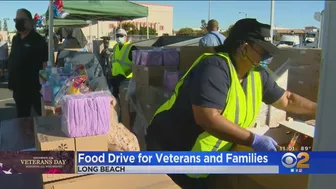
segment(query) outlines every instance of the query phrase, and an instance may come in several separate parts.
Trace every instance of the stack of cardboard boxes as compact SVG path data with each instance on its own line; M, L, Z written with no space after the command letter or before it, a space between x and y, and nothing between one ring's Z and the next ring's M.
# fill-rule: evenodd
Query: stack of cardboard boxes
M319 83L320 77L321 61L322 63L321 54L321 49L292 49L293 56L291 63L291 67L289 70L288 86L288 90L304 97L317 103L318 97ZM297 119L303 120L307 120L314 119L314 117L304 115L288 114L288 116Z
M148 124L150 122L158 108L166 101L170 98L173 93L172 81L167 81L166 73L173 73L172 76L175 77L174 72L180 77L185 73L199 56L207 52L214 52L213 48L206 48L189 46L189 47L172 48L176 50L176 54L170 56L177 56L174 58L170 58L167 60L163 49L162 59L162 63L156 64L151 63L150 56L143 60L139 54L134 59L135 61L132 68L133 74L133 80L135 83L135 92L136 102L133 104L140 107L142 115ZM129 108L129 103L122 98L125 96L126 90L122 90L121 95L122 123L130 128L134 122L130 117L132 117ZM145 133L135 133L138 135L142 135ZM176 83L179 78L173 82ZM144 130L144 128L135 130ZM137 111L138 115L141 112ZM155 63L159 60L155 57L157 61ZM143 126L147 127L148 125Z
M61 121L60 117L56 116L48 116L44 117L38 117L34 118L35 142L36 150L43 151L92 151L107 151L107 135L103 135L84 137L74 138L70 138L65 135L61 130ZM66 179L68 180L65 182L73 183L75 182L78 183L76 179L84 175L72 174L42 174L42 179L45 188L56 188L59 183L58 181ZM88 179L98 178L99 177L90 175L91 176L84 176Z
M195 47L191 46L189 47L182 47L178 49L179 52L177 62L171 63L172 62L166 63L169 65L174 65L172 66L166 66L165 60L162 66L146 66L134 64L132 69L133 73L133 78L136 83L136 99L140 104L145 114L145 118L150 121L156 111L164 102L170 98L174 91L165 87L165 71L175 71L179 72L180 77L185 73L199 56L206 52L213 52L213 48L209 48Z

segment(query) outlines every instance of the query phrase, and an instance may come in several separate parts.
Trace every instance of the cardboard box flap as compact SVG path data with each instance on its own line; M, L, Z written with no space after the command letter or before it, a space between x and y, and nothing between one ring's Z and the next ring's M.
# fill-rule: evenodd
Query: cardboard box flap
M48 142L55 141L68 140L69 138L62 132L60 128L61 126L61 120L59 117L55 116L49 116L45 117L38 117L34 118L35 129L35 133L37 133L37 138L42 142Z
M296 131L311 137L314 138L314 133L315 129L314 127L303 122L295 121L284 121L280 122L280 124L295 131Z
M248 128L246 129L254 133L255 134L264 135L269 129L269 127L261 127L257 128Z

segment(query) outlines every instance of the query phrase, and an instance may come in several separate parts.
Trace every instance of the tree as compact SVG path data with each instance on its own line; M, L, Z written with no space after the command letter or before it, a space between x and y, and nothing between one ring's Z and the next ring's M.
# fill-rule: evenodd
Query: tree
M124 23L126 24L122 24L122 28L126 31L127 31L128 35L147 35L147 28L146 26L140 27L140 29L137 28L134 24L130 23ZM149 27L149 35L158 35L157 32L155 28Z
M207 32L202 30L201 30L194 31L195 35L198 36L202 36L206 34Z
M147 27L146 26L144 27L140 27L139 35L147 35ZM149 27L149 35L158 35L155 28Z
M3 30L8 32L7 20L5 18L4 23Z
M0 31L2 31L2 23L0 19Z
M195 34L194 30L191 28L182 28L175 34L178 36L194 36Z
M136 26L134 24L128 23L124 23L123 22L122 27L129 35L130 33L128 32L135 30L136 30Z
M202 31L207 31L207 24L205 20L203 18L201 21L201 27L200 27Z

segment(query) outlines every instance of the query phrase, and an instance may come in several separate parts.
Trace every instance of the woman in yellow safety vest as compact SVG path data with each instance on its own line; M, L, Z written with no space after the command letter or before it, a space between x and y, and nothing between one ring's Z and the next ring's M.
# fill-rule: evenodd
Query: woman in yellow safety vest
M300 114L316 115L316 104L300 96L280 88L264 69L259 66L260 62L269 58L279 50L266 39L270 37L270 26L259 22L255 19L241 19L231 29L223 45L215 48L216 54L207 53L198 58L177 84L172 97L159 108L147 130L146 142L148 151L229 151L233 144L247 145L257 151L277 151L277 143L270 137L254 134L245 128L253 125L263 102L283 110ZM214 183L221 182L221 188L229 189L228 176L200 175L169 175L173 181L183 188L202 189L208 188L215 189Z
M111 62L112 68L111 73L112 71L112 76L110 82L110 83L112 87L112 93L115 98L119 99L119 88L122 86L127 86L130 78L132 78L132 51L136 50L136 48L131 42L127 41L126 42L127 36L127 32L123 29L118 29L116 33L116 43L113 48L113 53Z

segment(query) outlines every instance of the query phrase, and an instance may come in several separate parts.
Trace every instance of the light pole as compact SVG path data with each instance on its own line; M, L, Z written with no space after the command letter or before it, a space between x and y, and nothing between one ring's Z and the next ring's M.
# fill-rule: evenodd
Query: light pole
M245 18L247 18L247 13L243 12L239 12L239 14L244 14Z
M208 4L209 2L208 7L208 21L210 21L211 17L211 0L209 0Z
M271 41L269 42L273 43L273 36L274 22L274 5L275 1L273 0L271 0L271 7L270 22L270 28L271 26L270 31L270 37L271 39L270 38Z

